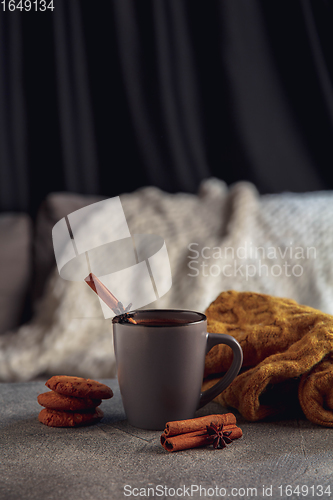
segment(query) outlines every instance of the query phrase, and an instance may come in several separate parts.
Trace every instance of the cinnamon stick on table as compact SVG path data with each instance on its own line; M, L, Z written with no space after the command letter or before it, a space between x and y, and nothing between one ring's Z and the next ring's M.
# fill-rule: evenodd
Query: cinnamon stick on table
M167 423L164 431L161 437L161 443L165 450L172 452L195 448L209 445L213 443L214 437L208 432L208 428L212 426L216 426L216 430L220 430L223 425L223 435L227 436L230 441L242 437L242 430L236 424L236 417L231 413L225 414L211 415L197 418L171 422Z
M94 274L90 273L84 280L89 286L109 308L113 310L117 315L126 314L127 311L124 308L122 304ZM127 316L127 320L134 324L138 323L131 317Z
M222 425L226 426L231 424L236 425L236 419L235 415L231 413L223 414L209 415L207 416L184 420L174 421L166 423L164 432L165 436L171 437L172 436L200 430L205 429L207 425L213 423L218 426Z
M172 452L195 448L205 446L211 444L211 435L210 437L205 428L197 431L178 435L169 437L162 433L161 439L161 443L164 448L168 451ZM232 431L229 437L232 440L242 437L242 430L234 424L230 425L223 425L223 431L226 432Z

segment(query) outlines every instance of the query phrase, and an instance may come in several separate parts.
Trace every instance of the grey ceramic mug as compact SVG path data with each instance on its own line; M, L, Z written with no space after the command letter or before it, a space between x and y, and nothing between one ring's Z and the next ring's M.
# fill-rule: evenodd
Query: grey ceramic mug
M192 311L168 310L143 310L132 313L137 324L118 321L117 317L113 319L114 343L119 384L124 407L129 423L136 427L153 430L163 430L166 422L170 421L193 418L195 411L209 402L226 388L237 375L241 367L243 359L242 349L237 341L229 335L207 333L207 319L204 314ZM205 355L216 344L226 344L233 349L233 363L223 378L207 391L201 392L204 371Z

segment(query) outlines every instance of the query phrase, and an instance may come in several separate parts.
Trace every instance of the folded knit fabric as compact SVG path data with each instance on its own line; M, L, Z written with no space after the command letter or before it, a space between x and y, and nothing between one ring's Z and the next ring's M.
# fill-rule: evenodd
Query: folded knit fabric
M297 395L304 414L310 421L325 426L333 427L333 316L307 306L300 305L293 300L249 292L228 291L221 293L206 311L209 332L230 334L237 339L243 349L244 359L242 371L224 392L215 399L221 404L235 408L248 420L255 421L288 410L290 403L290 395L297 401ZM217 345L206 355L204 390L215 382L211 377L217 377L228 369L232 361L232 350L224 345Z

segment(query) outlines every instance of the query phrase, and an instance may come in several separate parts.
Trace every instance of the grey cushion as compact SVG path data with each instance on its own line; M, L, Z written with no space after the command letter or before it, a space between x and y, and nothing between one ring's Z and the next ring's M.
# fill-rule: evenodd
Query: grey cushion
M60 219L74 211L91 204L100 201L102 197L86 195L80 195L69 193L52 193L46 199L41 206L37 216L35 237L34 244L34 272L33 299L36 300L40 298L43 292L47 279L55 265L55 259L52 238L52 228Z
M0 282L0 334L17 327L20 323L26 297L28 290L31 273L32 228L31 220L26 214L16 214L6 213L0 215L0 273L1 277Z

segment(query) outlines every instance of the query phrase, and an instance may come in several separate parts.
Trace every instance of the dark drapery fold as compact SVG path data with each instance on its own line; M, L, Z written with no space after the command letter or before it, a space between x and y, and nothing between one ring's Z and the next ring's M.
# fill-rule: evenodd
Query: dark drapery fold
M200 112L196 89L197 76L193 68L192 49L189 39L186 13L184 12L185 3L174 0L168 2L153 2L153 10L156 41L156 52L161 112L166 138L167 148L170 152L170 158L173 171L178 183L184 186L186 190L191 191L195 190L200 180L209 175L200 127Z
M150 184L171 192L195 192L203 178L215 176L231 183L241 179L253 181L262 192L303 191L333 188L332 152L333 96L333 64L331 56L333 5L325 0L296 0L287 4L276 0L213 0L205 3L188 0L111 0L92 5L90 0L56 0L54 12L0 12L0 210L25 210L34 214L47 193L60 190L113 196Z
M66 187L69 191L94 194L99 191L98 178L98 167L94 129L94 121L88 83L88 70L86 60L86 48L84 44L80 5L78 0L65 1L58 0L54 14L54 26L55 60L57 79L59 117L61 134L64 171Z
M303 12L305 24L305 28L308 36L309 44L311 48L313 62L316 69L316 74L322 92L322 96L332 129L333 129L333 90L332 81L328 66L321 43L319 29L316 24L315 18L310 0L304 0L301 4ZM329 20L332 21L332 16ZM330 25L331 29L332 25ZM331 11L332 13L332 6Z
M130 111L140 149L145 160L144 164L151 183L164 189L172 189L174 185L180 185L184 191L195 191L200 181L210 174L205 154L200 115L200 102L196 87L197 77L195 71L184 3L175 1L151 3L152 26L150 45L148 55L142 41L144 26L140 25L139 6L130 0L121 2L113 2L119 45L120 58L124 81L130 104ZM147 55L149 59L149 68L147 68Z
M2 210L10 210L14 207L19 210L27 210L29 201L28 172L25 104L23 84L23 58L21 18L18 13L13 13L7 20L0 15L0 197Z
M295 191L307 190L310 185L314 191L325 187L316 172L314 160L311 156L304 137L302 137L292 110L287 101L284 91L283 75L277 71L274 59L271 55L268 32L269 26L266 25L258 2L235 2L220 2L222 23L225 40L222 48L227 74L230 80L230 93L234 103L237 116L237 125L251 165L255 165L255 176L257 185L271 191L286 189L285 179L288 178L288 189Z
M151 93L152 86L150 81L146 86L143 76L147 58L152 59L154 55L145 53L143 49L139 30L140 26L136 14L136 5L130 0L125 0L121 2L112 2L115 14L115 25L119 49L119 57L129 104L129 108L138 143L143 155L144 164L149 173L153 184L159 187L170 188L169 178L165 173L167 169L167 163L160 142L160 133L158 126L154 126L155 104L155 96ZM153 45L150 51L154 53ZM148 80L150 75L146 75Z

